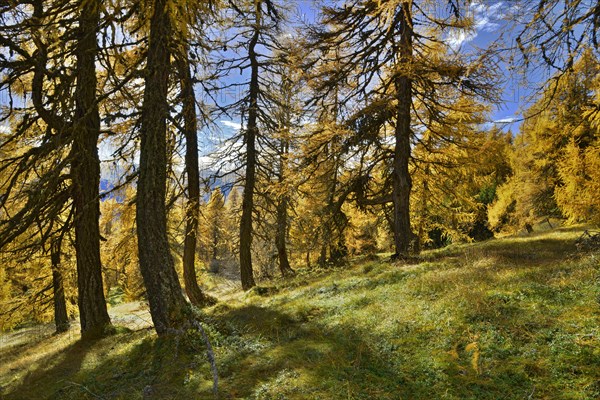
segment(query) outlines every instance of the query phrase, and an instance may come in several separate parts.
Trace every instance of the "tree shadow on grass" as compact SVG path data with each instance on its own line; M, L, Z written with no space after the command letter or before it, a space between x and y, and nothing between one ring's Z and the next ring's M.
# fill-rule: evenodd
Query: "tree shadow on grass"
M60 393L55 391L61 382L66 386L71 379L80 369L84 358L93 343L87 342L83 342L80 340L70 345L59 352L50 354L41 358L34 363L23 377L19 385L14 388L9 388L10 392L4 394L3 399L32 399L61 398Z
M379 335L374 325L371 332L346 321L334 326L311 323L310 313L300 318L252 305L225 312L215 321L245 331L239 338L247 343L258 340L261 344L253 348L239 344L220 357L221 396L225 399L250 398L275 399L345 399L349 398L366 399L431 399L433 393L445 393L452 398L496 399L505 397L508 390L518 398L531 392L531 381L537 376L521 371L510 372L514 365L498 365L494 374L484 374L474 366L472 350L467 347L474 339L462 336L468 329L467 323L455 332L447 332L442 335L434 328L426 330L399 322L396 334ZM504 331L512 324L502 317L486 322ZM208 398L209 392L200 392L200 398Z
M241 308L233 309L212 317L211 338L218 336L225 340L216 347L220 378L220 399L252 398L258 393L268 393L273 387L291 398L314 398L338 391L368 394L372 398L386 398L374 396L374 391L393 393L401 389L402 384L413 385L399 374L390 363L363 340L360 332L343 326L338 329L326 329L309 323L310 315L290 315L251 305ZM42 360L39 365L25 377L22 383L5 395L6 400L19 399L199 399L212 398L209 367L205 355L205 348L171 340L167 341L148 335L142 340L122 335L116 341L129 341L133 345L125 351L112 355L105 344L78 342L70 346L58 355ZM92 365L84 360L88 355L99 359Z
M219 306L210 313L205 324L215 348L220 377L220 398L293 399L396 399L400 398L429 399L445 393L450 398L526 398L532 393L549 398L562 394L568 397L565 387L578 388L596 377L593 350L569 324L558 319L563 310L575 309L577 300L568 287L548 284L548 277L566 268L559 262L572 245L572 241L541 237L517 243L488 243L474 248L462 248L439 257L453 256L459 260L488 258L492 261L480 267L472 263L463 270L460 263L436 270L428 267L422 270L387 269L356 283L355 277L342 278L331 286L337 290L317 291L298 308L245 305L238 307ZM118 335L92 348L81 348L79 342L71 346L55 361L49 357L6 399L87 399L212 399L210 371L201 338L190 344L159 340L151 332ZM440 314L415 315L412 322L398 318L397 324L383 333L378 333L377 318L389 321L394 315L377 316L373 324L361 324L353 310L322 309L319 300L325 297L345 296L345 290L377 290L387 285L401 284L409 304L398 303L399 310L411 306L411 296L433 293L432 301L453 300L443 321L434 320ZM390 300L376 297L357 306L375 310L373 302ZM82 360L89 354L99 359L92 365L86 361L82 372ZM456 281L465 290L458 296L451 297ZM519 275L504 273L512 270L521 270ZM415 285L413 281L423 278L423 285ZM407 291L402 280L414 287ZM557 265L546 265L550 259ZM437 273L440 281L433 280Z
M334 326L311 323L311 312L302 317L292 316L255 306L247 306L223 314L219 319L235 326L242 325L247 331L241 337L249 342L259 337L264 346L257 349L230 351L220 360L223 398L264 398L305 399L322 398L397 399L401 398L430 399L436 385L444 388L434 393L455 392L460 396L475 390L480 398L493 399L498 398L506 388L495 389L484 381L475 379L476 372L465 373L470 367L470 358L459 368L455 368L456 363L443 351L431 347L430 343L434 338L435 332L412 331L398 322L397 333L386 336L378 334L375 325L370 332L347 321ZM463 384L468 381L472 387L467 389Z
M61 336L69 335L70 333L56 335L54 332L54 326L49 324L21 328L8 333L3 333L0 339L0 349L2 356L2 362L7 363L13 360L26 352L39 346L43 346L45 342L52 341L58 337Z
M533 310L522 308L511 298L497 298L490 305L491 309L479 318L461 322L450 331L441 331L434 326L426 329L399 321L397 327L383 335L377 332L377 326L363 327L353 318L340 316L340 322L323 323L325 310L313 308L288 313L254 305L231 308L223 307L211 316L205 325L215 346L220 378L220 399L258 398L265 399L335 399L339 398L376 399L429 399L434 394L446 393L452 398L494 399L508 397L522 398L532 392L532 382L549 378L549 370L536 365L534 360L528 360L517 346L530 340L515 330L515 320L504 315L507 304L519 308L516 313L520 321L537 320L539 316ZM118 335L91 345L80 342L73 344L54 361L47 360L28 376L21 386L7 395L9 399L211 399L210 372L201 340L192 345L183 341L157 339L152 332L145 331ZM482 354L481 371L475 371L473 355L468 346L476 339ZM494 343L493 332L501 332L511 341ZM91 366L87 360L82 371L82 361L88 354L99 359ZM462 336L470 329L478 331L479 339ZM513 346L510 353L504 348L508 342ZM549 332L554 332L553 327L544 327ZM520 330L527 327L519 323Z
M136 398L131 396L119 397L121 392L126 392L130 389L131 377L130 370L135 375L144 375L142 368L146 359L154 360L160 353L142 339L149 336L153 337L151 329L143 329L138 331L114 334L101 339L84 341L79 340L38 359L30 367L27 373L17 383L7 387L0 398L8 400L35 399L85 399ZM141 399L143 386L135 388ZM146 385L150 383L143 380L139 385Z
M239 335L237 343L232 343L219 360L222 398L249 398L260 393L266 398L317 398L325 393L355 391L368 390L397 391L403 379L391 364L376 354L363 340L359 331L342 326L338 329L328 329L310 322L316 315L309 312L302 315L290 315L254 305L250 305L228 311L216 317L214 321L222 332L227 336ZM279 397L270 397L270 390L278 391Z
M86 399L198 399L194 382L189 382L190 371L195 371L198 357L205 358L205 348L200 349L196 355L194 346L190 346L185 337L158 338L150 328L137 331L117 334L95 341L78 341L56 355L40 360L39 364L26 376L18 386L9 388L10 392L0 397L7 400L40 399L74 400Z

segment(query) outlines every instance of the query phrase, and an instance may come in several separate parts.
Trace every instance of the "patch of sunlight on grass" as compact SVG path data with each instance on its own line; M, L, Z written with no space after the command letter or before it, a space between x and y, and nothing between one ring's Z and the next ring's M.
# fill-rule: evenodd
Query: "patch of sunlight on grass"
M2 351L2 361L0 364L0 387L7 387L18 385L31 370L52 365L53 361L60 357L62 352L71 345L78 339L78 333L74 327L68 332L57 335L53 335L54 326L46 325L35 328L25 329L25 332L21 332L24 336L23 340L8 346L3 346Z

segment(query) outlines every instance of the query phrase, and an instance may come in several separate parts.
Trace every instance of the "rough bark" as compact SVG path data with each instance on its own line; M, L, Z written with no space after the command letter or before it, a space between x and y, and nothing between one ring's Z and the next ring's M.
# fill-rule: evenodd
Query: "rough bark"
M246 165L244 189L242 203L242 213L240 221L240 266L242 289L248 290L255 286L252 263L251 252L253 229L253 222L254 196L256 180L256 138L258 134L258 130L257 119L258 115L259 75L259 63L256 48L260 34L260 1L256 5L256 23L253 34L249 44L248 50L251 73L249 92L249 102L247 127L245 131L246 155Z
M166 211L165 207L167 171L166 122L168 111L167 95L170 64L170 51L168 45L171 34L171 24L166 0L154 0L153 5L153 14L151 19L144 93L141 120L141 138L140 161L136 207L136 220L138 239L139 262L150 307L150 311L156 332L160 335L170 334L187 324L190 312L189 306L184 297L175 269L168 242Z
M192 304L200 308L207 304L207 300L198 284L195 263L198 226L198 219L200 211L200 186L197 131L197 118L195 104L195 97L191 72L187 56L188 52L184 45L181 57L178 61L178 71L180 76L181 92L183 106L184 132L186 143L185 164L187 175L187 187L188 195L185 213L185 232L183 262L183 276L186 293Z
M100 164L97 145L100 132L100 121L96 93L97 80L96 76L95 61L98 50L96 35L100 16L100 3L96 1L83 1L81 7L81 14L79 20L80 35L76 47L77 83L75 93L76 108L73 131L72 160L71 169L73 180L73 197L75 208L75 243L78 279L78 301L82 338L93 338L105 334L110 323L104 295L100 257L99 200Z
M411 127L412 81L408 72L398 72L395 81L395 85L397 100L394 157L393 163L392 196L394 211L394 223L393 227L396 257L408 257L410 242L412 235L410 220L410 193L412 186L412 181L409 171ZM400 58L399 63L404 71L410 70L409 66L412 61L413 55L412 42L413 36L411 10L411 3L407 2L402 4L401 31L399 49Z
M51 263L53 283L54 320L55 321L56 333L60 333L68 331L70 324L68 317L63 282L63 277L61 269L61 240L57 240L51 244Z

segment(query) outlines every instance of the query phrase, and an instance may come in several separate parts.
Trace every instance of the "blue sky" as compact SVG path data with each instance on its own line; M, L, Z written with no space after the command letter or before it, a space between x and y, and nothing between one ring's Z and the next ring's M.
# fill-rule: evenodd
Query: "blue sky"
M519 25L507 20L508 15L519 15L519 9L514 1L479 0L472 2L468 12L474 21L474 29L469 31L457 31L449 33L448 40L456 51L464 51L471 52L478 48L484 49L501 38L511 45L512 32L510 28ZM526 76L530 82L524 82L523 76L509 69L507 64L500 64L504 78L504 89L501 103L493 108L490 120L490 125L496 125L504 129L509 129L516 133L520 124L522 108L532 93L530 83L536 83L532 76ZM319 3L331 4L337 2L332 0L297 0L286 2L292 12L292 19L312 23L319 17ZM224 131L223 136L227 137L240 128L239 121L224 120L219 121Z
M503 42L502 48L514 46L513 39L515 33L519 28L519 22L512 18L521 16L520 7L516 2L480 0L472 3L469 11L474 20L474 30L455 32L451 46L459 51L463 49L470 51L476 48L485 49L494 43L499 41ZM492 112L491 121L502 127L517 130L520 123L522 108L532 94L531 85L536 83L532 76L525 77L505 63L501 63L500 67L505 80L502 101ZM511 55L507 51L506 58Z
M518 14L513 1L480 0L472 3L469 11L474 20L475 29L470 31L453 32L447 39L456 50L472 51L475 47L484 48L502 36L510 43L511 32L505 17L511 12ZM505 128L510 128L514 132L518 131L521 108L527 98L532 92L522 81L522 76L507 69L506 64L503 68L506 80L502 103L492 111L491 122L495 121ZM319 14L319 3L333 3L333 0L320 1L316 0L298 0L286 2L287 6L291 9L292 20L310 23L315 21ZM204 153L208 150L229 137L240 128L239 120L230 120L225 116L216 123L221 127L221 131L201 132L200 138L204 145ZM222 101L237 99L238 93L223 93L219 95ZM7 104L7 98L1 98L0 103ZM0 96L5 97L6 93L0 93ZM527 78L534 78L531 74Z
M471 50L475 48L485 49L499 39L501 35L506 35L507 40L510 36L509 28L505 19L508 13L516 12L514 6L510 6L504 1L481 1L472 3L470 11L474 19L474 30L469 32L463 31L455 33L452 46L458 50L463 49ZM519 123L514 123L519 117L519 109L521 102L521 97L526 94L520 84L520 76L511 76L506 64L501 64L500 67L506 80L504 83L505 87L501 104L494 108L491 117L492 121L505 128L513 128Z

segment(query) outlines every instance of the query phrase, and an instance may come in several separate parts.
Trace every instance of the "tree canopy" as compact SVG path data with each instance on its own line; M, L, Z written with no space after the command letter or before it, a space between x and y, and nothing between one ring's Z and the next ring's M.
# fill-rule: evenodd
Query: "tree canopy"
M557 1L517 2L494 23L503 35L477 40L491 16L482 14L480 2L457 0L358 0L311 3L315 13L307 20L293 12L306 12L307 3L295 6L279 0L181 1L13 0L0 3L0 294L3 330L29 319L55 319L57 330L64 330L72 316L79 315L83 338L95 338L113 332L106 301L117 291L129 299L146 299L158 334L165 337L195 326L196 308L212 304L207 282L216 276L234 280L245 291L269 279L288 278L306 270L342 267L354 256L378 252L402 266L424 250L532 229L541 222L598 223L600 180L600 82L597 34L600 14L598 1ZM513 81L505 72L523 70L522 80L539 89L521 109L523 117L515 134L493 120L506 103L506 85Z

